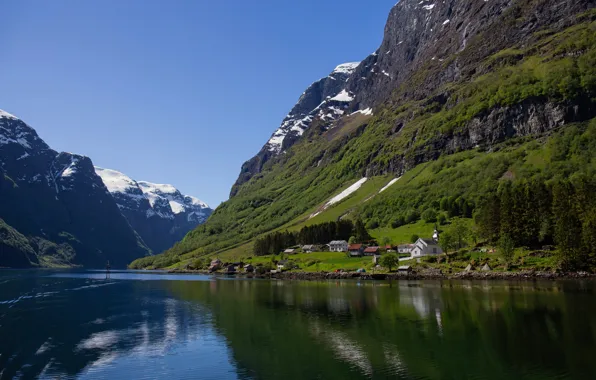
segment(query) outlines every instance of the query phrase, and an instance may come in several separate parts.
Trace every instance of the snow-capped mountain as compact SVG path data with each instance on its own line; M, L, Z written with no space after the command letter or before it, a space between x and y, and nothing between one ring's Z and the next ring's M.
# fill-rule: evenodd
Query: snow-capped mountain
M289 148L317 121L319 126L323 129L329 128L334 121L352 111L358 111L348 108L354 99L354 95L349 89L349 81L356 69L360 66L360 62L343 63L336 67L328 76L318 80L308 87L271 137L257 155L243 165L238 179L231 192L231 196L235 195L238 187L249 180L254 175L260 172L264 164L272 158L284 153ZM369 109L364 111L371 115L372 111Z
M103 267L108 260L115 266L124 266L133 259L150 254L149 250L120 212L114 200L95 171L90 158L84 156L52 150L37 134L35 130L15 116L0 110L0 245L4 254L0 256L0 266L18 267L78 264L93 267Z
M334 120L345 113L345 109L347 105L353 98L345 89L346 85L346 81L359 64L359 62L342 64L336 67L330 75L312 84L301 96L297 103L283 121L280 127L275 131L270 139L263 148L274 154L279 154L291 146L294 140L303 134L305 130L309 128L312 121L319 117L325 120Z
M213 210L206 204L197 198L183 194L172 185L162 184L156 184L144 181L136 181L124 174L114 170L96 167L95 171L102 179L105 185L115 200L122 213L148 246L155 252L160 252L170 247L176 242L182 239L186 233L205 221Z

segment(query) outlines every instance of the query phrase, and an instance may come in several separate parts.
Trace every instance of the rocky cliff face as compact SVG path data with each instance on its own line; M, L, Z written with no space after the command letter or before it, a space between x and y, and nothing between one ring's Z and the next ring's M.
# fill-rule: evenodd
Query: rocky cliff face
M77 264L92 267L103 267L108 260L115 266L124 267L130 260L150 254L149 250L121 214L112 197L95 171L91 160L87 157L52 150L37 134L35 130L13 115L0 110L0 200L0 218L4 220L6 235L13 237L4 239L1 244L14 247L16 232L28 238L19 240L21 248L12 250L10 255L4 253L0 260L0 266L57 265Z
M187 233L198 225L205 222L212 212L209 206L195 197L184 195L172 185L164 185L141 181L136 181L117 171L95 167L96 173L100 176L116 202L122 213L152 251L157 253L169 248L184 237Z
M594 7L594 1L563 0L555 3L545 0L532 2L508 0L472 1L450 0L402 0L392 8L385 28L383 42L377 51L358 64L349 64L349 70L343 70L341 81L335 81L329 86L331 76L316 82L303 94L298 103L269 141L257 155L243 165L240 175L230 195L236 194L240 186L262 170L265 163L273 160L295 143L311 125L322 124L324 131L340 126L346 117L358 111L371 116L376 108L396 108L401 104L431 97L443 105L452 95L448 89L450 83L461 81L495 69L481 63L490 55L511 47L524 47L536 40L536 31L560 30L575 23L577 15ZM558 117L552 120L540 119L534 114L529 116L524 112L543 107L544 99L535 99L536 106L495 109L469 123L469 132L461 136L439 136L444 141L435 141L431 144L438 148L446 148L445 153L471 148L477 145L490 145L510 137L545 128L519 125L518 121L555 128L569 122L584 120L593 114L594 103L587 103L581 111L564 111L565 117ZM404 155L396 156L389 165L382 168L376 164L367 169L366 174L377 174L389 171L402 172L409 167L428 159L436 158L420 152L414 160L406 160ZM407 118L395 121L397 133L408 122ZM552 109L568 108L563 104L552 104L546 107ZM327 104L332 97L343 100L339 103ZM322 108L332 110L317 112ZM439 89L445 90L437 95Z
M232 189L231 196L235 195L238 187L249 180L256 174L260 172L265 164L271 159L283 153L293 145L316 120L327 125L343 116L347 111L349 103L353 101L353 97L350 92L346 90L347 82L360 63L345 63L338 66L326 77L315 82L303 93L294 107L282 122L281 126L275 131L269 140L255 157L243 164L240 175Z

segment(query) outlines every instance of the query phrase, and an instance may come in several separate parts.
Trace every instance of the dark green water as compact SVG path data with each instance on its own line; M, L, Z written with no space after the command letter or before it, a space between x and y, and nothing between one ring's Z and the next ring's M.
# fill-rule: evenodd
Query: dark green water
M592 282L480 282L442 281L388 283L356 282L294 282L218 279L202 276L177 276L154 273L121 272L106 281L102 272L0 271L0 379L22 378L231 379L351 379L366 378L425 379L596 379L596 284Z

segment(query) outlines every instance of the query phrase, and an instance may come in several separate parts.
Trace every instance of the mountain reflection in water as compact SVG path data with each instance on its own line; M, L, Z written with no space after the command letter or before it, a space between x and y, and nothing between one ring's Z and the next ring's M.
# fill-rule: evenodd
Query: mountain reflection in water
M235 279L218 279L205 276L177 276L160 273L116 272L108 279L100 272L0 271L0 378L186 378L307 379L385 378L416 379L550 379L579 379L596 378L596 307L593 282L529 283L440 281L383 283L375 282L293 282Z

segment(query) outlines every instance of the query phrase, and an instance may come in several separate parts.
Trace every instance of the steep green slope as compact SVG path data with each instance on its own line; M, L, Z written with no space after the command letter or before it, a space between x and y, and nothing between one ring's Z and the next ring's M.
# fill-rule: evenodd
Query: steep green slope
M26 237L0 219L0 262L4 263L6 266L16 268L23 268L38 265L37 257L34 251Z
M527 39L496 53L487 48L491 30L473 39L464 50L443 60L432 60L412 73L375 112L375 116L361 120L358 126L342 123L327 131L315 126L306 131L302 139L284 154L266 163L262 171L238 189L237 195L219 207L206 224L189 233L186 238L163 255L141 259L133 263L133 267L166 266L176 263L183 257L212 254L242 244L259 235L299 220L305 215L316 211L319 206L346 185L366 176L393 174L389 178L404 175L397 183L380 195L363 204L355 212L367 222L374 220L382 227L388 227L397 220L410 214L417 218L429 207L439 209L442 197L460 198L470 205L495 188L502 177L526 178L536 176L546 179L565 176L581 171L594 175L593 150L584 150L585 145L594 147L594 122L588 123L596 113L596 13L592 10L577 16L575 26L554 25L548 29L537 30ZM521 28L521 20L542 2L518 1L518 7L500 16L498 23ZM460 80L434 87L436 77L453 67L455 61L463 73ZM413 89L428 89L423 97Z

